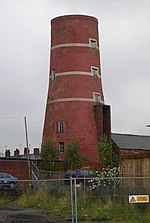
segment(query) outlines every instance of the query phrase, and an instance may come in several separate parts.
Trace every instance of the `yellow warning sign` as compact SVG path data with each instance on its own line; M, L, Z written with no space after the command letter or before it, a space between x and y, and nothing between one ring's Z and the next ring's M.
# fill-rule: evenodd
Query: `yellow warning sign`
M135 203L136 201L134 197L133 196L130 200L130 203Z
M149 196L147 195L138 195L137 198L137 202L144 203L142 202L146 203L144 202L148 203L149 201Z
M130 195L129 198L129 203L149 203L149 195Z

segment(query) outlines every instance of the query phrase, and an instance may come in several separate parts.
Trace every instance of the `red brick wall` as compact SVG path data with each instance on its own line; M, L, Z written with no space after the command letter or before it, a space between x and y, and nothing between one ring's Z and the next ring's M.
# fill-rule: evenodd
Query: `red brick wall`
M11 159L7 159L1 158L0 161L0 172L5 172L17 177L19 181L20 180L27 180L29 179L28 168L28 164L27 160L23 160Z
M95 39L97 39L99 45L98 34L98 21L95 17L80 15L68 15L66 16L62 16L55 18L51 21L52 30L51 35L52 42L52 46L57 44L68 43L84 42L88 42L87 36L89 36Z
M59 103L57 106L57 111L53 108L55 108L55 104L51 105L51 112L47 114L46 118L46 122L50 125L46 125L45 132L45 133L50 134L52 138L56 140L57 143L63 141L65 142L65 149L66 151L66 146L69 142L70 138L75 136L79 141L80 143L82 154L87 156L88 158L88 163L91 162L93 167L93 164L98 162L99 164L99 158L97 148L98 139L97 136L97 131L96 124L93 107L90 103L84 102L86 103L80 102L76 103L74 102L71 102L67 103ZM62 133L58 133L57 130L57 120L63 120L65 123L65 131ZM64 154L61 158L65 159L65 152ZM69 105L69 109L67 109L68 107Z

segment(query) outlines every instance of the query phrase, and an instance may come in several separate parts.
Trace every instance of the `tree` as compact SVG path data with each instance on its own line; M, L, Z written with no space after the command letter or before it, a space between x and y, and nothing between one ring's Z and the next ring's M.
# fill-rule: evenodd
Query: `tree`
M56 160L58 160L59 156L58 148L56 146L54 140L49 137L46 141L46 142L42 148L41 151L41 156L42 160L41 167L43 170L52 171L56 171L57 167L56 169Z
M84 156L80 154L80 145L77 139L75 137L71 139L69 144L67 146L66 156L66 160L70 167L70 168L74 170L74 169L81 168L83 165L85 161L86 163L87 158Z
M119 155L112 150L112 146L109 139L106 135L103 135L102 139L99 141L98 146L98 150L100 155L102 155L102 164L104 168L111 167L117 167L118 165L119 160L118 156Z

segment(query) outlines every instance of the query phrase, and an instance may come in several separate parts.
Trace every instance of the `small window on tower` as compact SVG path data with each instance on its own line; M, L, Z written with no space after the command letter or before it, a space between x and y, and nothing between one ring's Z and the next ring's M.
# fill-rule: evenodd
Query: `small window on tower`
M64 153L64 142L59 142L59 153L62 153L60 154Z
M56 70L54 68L52 71L52 80L55 80L56 78Z
M93 75L94 76L98 76L99 72L98 68L93 66L91 67L91 71Z
M100 95L99 93L98 93L94 93L94 100L96 103L100 103L100 98L101 100Z
M95 39L90 38L89 41L89 43L92 48L96 48L97 46L97 40Z
M59 123L58 121L58 132L64 132L64 121L60 121Z

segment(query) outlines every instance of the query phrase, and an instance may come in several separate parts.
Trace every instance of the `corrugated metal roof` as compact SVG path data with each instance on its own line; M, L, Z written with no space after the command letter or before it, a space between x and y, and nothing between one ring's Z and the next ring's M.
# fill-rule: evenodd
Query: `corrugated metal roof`
M112 133L111 136L112 140L117 144L120 149L124 149L139 150L149 150L150 152L150 136L141 135L137 135L125 134Z

